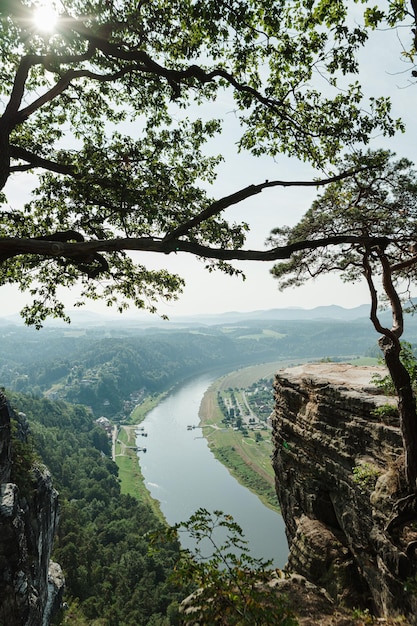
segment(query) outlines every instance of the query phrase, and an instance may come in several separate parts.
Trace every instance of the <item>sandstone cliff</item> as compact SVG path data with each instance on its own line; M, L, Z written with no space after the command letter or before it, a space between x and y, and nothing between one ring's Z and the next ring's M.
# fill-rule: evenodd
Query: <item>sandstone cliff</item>
M375 409L394 401L381 395L370 382L376 368L357 368L343 364L325 363L305 365L280 371L275 380L276 408L273 419L274 454L273 461L276 477L276 486L286 526L290 550L287 568L300 574L328 592L336 601L351 607L368 607L377 615L406 615L411 623L417 623L416 545L417 533L417 514L404 496L401 466L402 444L397 418L385 410L383 417L375 415Z
M49 563L58 517L58 495L52 484L50 475L46 468L35 463L19 476L19 486L10 480L16 473L13 463L18 461L12 448L11 433L11 421L14 421L17 432L15 433L16 445L25 444L27 425L24 415L16 415L12 410L4 395L0 391L0 586L0 623L9 626L47 626L57 597L64 586L59 566Z

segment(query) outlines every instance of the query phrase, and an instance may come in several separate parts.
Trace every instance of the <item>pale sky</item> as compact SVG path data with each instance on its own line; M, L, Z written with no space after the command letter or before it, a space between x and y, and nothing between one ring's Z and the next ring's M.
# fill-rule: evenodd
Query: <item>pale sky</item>
M137 253L141 263L156 268L164 267L183 276L187 282L184 292L177 302L159 304L158 310L172 318L179 315L233 311L248 311L297 306L305 308L334 304L349 308L369 302L369 294L364 283L347 285L336 276L323 278L296 289L279 292L276 283L269 273L272 263L247 262L236 265L245 271L246 281L238 277L229 277L217 272L210 273L204 270L204 263L185 253L167 256L148 253ZM406 134L389 139L376 137L369 147L374 148L384 147L395 151L399 157L415 158L415 125L413 119L417 90L417 85L411 85L411 67L401 60L402 43L395 31L375 32L371 43L362 54L362 82L369 95L390 95L393 103L393 117L402 117L407 126ZM216 141L215 151L225 154L225 162L221 166L213 195L219 197L236 191L250 184L256 184L266 180L307 180L312 178L312 171L304 164L281 157L275 162L264 157L257 158L246 155L236 155L234 148L234 119L231 102L224 101L219 104L219 110L226 122L226 130L222 138ZM279 225L294 224L309 207L316 194L314 189L275 189L268 190L225 212L225 217L233 221L247 220L251 227L246 247L260 249L272 228ZM16 313L29 299L12 286L0 287L0 316ZM16 175L5 188L10 206L21 201L28 191L27 175ZM87 302L85 309L115 315L116 311L96 302ZM67 291L63 292L65 305L71 310L76 297ZM404 44L409 44L410 33L404 30L401 34Z

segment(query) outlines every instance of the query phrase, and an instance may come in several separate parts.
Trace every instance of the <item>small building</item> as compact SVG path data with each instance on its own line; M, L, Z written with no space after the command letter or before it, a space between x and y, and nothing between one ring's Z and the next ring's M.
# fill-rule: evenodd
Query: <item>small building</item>
M106 431L108 435L111 435L112 429L113 428L111 423L109 419L103 416L102 416L95 420L95 423L98 425Z

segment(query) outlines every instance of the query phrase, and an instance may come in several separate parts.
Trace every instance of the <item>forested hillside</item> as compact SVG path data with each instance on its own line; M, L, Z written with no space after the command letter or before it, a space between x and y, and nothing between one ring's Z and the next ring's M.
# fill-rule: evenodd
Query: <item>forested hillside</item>
M8 394L16 409L25 413L29 421L34 451L51 470L54 485L60 493L61 515L58 535L55 541L54 559L63 567L66 580L66 599L70 606L66 614L76 626L95 623L106 624L138 624L163 626L176 623L177 599L181 599L187 591L174 588L168 578L179 556L178 546L174 543L162 545L157 554L150 554L147 533L158 528L160 523L148 507L129 496L121 495L116 466L105 453L109 454L109 443L104 431L95 425L90 412L83 407L17 394Z
M10 326L1 327L0 384L13 390L33 393L89 406L96 417L101 415L121 419L128 415L134 403L144 395L159 393L188 376L200 371L216 368L233 367L288 358L309 358L316 359L360 356L369 353L377 356L376 335L367 318L352 322L325 320L303 321L265 321L255 320L219 326L188 327L176 330L145 329L115 326L90 329L64 328L44 328L41 332Z

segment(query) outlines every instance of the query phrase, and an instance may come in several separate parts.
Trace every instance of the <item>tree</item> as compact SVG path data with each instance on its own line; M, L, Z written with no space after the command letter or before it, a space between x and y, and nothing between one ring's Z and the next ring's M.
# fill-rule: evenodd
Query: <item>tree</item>
M383 17L367 8L363 27L349 18L349 3L305 0L183 0L152 2L132 0L64 0L53 31L39 31L34 20L37 3L32 0L7 0L0 5L1 40L0 190L15 173L40 173L40 181L31 201L23 207L8 207L4 195L0 235L0 284L13 283L33 294L33 305L23 310L25 321L39 326L48 314L66 317L56 289L60 286L70 287L80 280L83 287L81 299L99 297L123 310L129 302L154 311L157 298L175 298L182 288L183 279L166 271L152 271L134 262L128 252L136 250L170 254L181 250L205 259L209 267L236 274L229 262L235 259L270 260L289 258L293 248L255 251L243 249L247 223L228 224L223 211L268 188L298 184L316 186L350 174L345 171L335 175L328 169L341 150L367 140L375 129L391 136L402 125L391 117L389 100L372 98L364 112L360 84L347 82L358 71L357 49L366 43L368 29ZM200 115L199 104L216 114L215 100L225 94L231 99L242 128L238 147L255 155L274 157L281 153L308 161L321 172L321 181L265 181L249 185L225 197L214 199L208 193L221 157L206 155L204 144L221 131L223 121ZM397 2L396 20L405 17L404 2ZM340 75L343 89L338 89L336 77Z
M359 154L345 159L343 166L351 167L360 162L372 166L350 178L329 185L326 190L312 205L298 224L292 228L277 228L270 237L273 244L293 245L305 241L321 241L320 247L305 248L294 254L289 261L275 265L272 271L281 289L299 285L318 276L336 271L348 282L363 278L367 281L371 299L371 320L377 332L382 334L379 343L399 401L399 412L405 455L406 478L410 489L415 492L417 485L417 427L416 402L409 373L402 360L400 339L404 330L403 302L410 298L410 290L417 282L417 174L408 160L402 159L395 161L389 152L381 151L374 153ZM392 328L385 328L378 317L378 307L381 302L389 305L392 313ZM341 233L358 238L351 243L335 244L335 240ZM378 297L378 290L383 293L383 298Z

